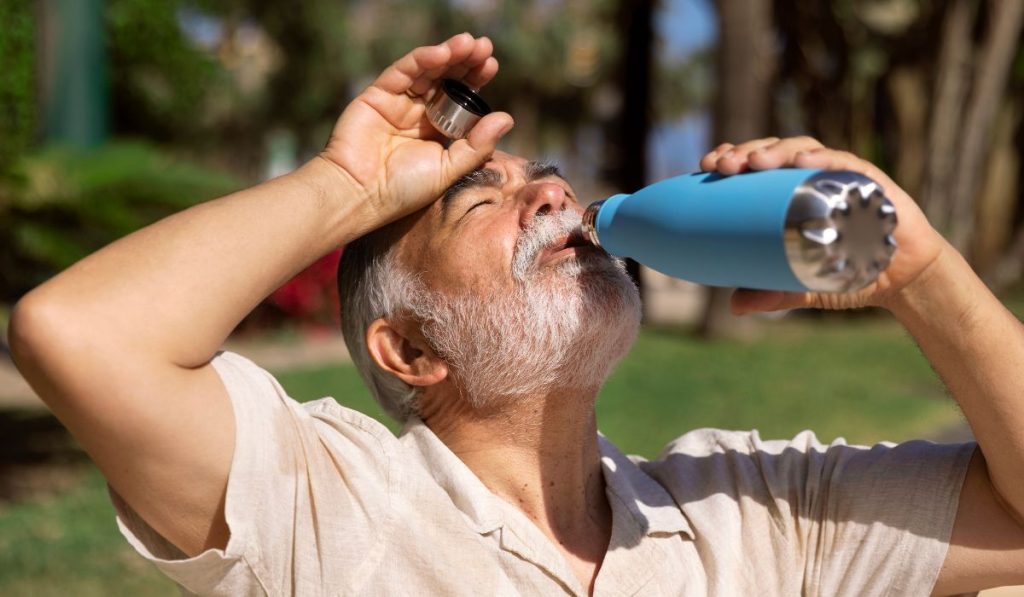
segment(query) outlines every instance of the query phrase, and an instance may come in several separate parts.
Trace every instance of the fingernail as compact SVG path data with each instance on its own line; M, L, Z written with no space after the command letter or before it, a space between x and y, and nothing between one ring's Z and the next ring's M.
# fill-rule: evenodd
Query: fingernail
M763 153L767 152L769 148L766 146L764 146L757 149L756 149L755 153Z
M724 158L731 157L734 153L735 152L731 149L723 153L721 157Z

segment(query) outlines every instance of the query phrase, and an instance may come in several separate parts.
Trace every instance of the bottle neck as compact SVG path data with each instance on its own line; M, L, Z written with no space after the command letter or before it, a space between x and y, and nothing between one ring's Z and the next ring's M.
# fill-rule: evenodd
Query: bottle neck
M603 200L597 201L589 205L584 212L581 226L584 237L593 245L597 247L601 247L599 239L598 230L599 212L604 205L617 199L629 196L623 193L614 195Z
M596 227L596 221L599 210L606 200L602 200L590 204L586 209L583 215L581 226L582 232L587 241L596 247L600 247L600 243L598 237Z

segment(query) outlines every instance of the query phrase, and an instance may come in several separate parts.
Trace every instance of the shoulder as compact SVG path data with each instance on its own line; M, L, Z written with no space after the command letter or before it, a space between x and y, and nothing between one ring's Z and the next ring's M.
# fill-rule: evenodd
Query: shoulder
M220 376L230 396L239 430L246 438L239 438L240 447L246 445L244 439L254 448L268 443L279 448L306 446L301 450L307 458L317 453L342 451L350 456L359 455L361 464L384 459L399 446L396 436L376 419L340 404L332 396L301 404L292 398L273 375L242 355L223 351L213 359L212 364Z
M397 437L386 426L376 419L360 412L344 406L332 397L324 397L317 400L303 404L302 407L321 429L327 432L333 431L356 432L365 437L365 441L375 444L383 453L388 453L401 447Z
M763 440L757 431L730 431L715 429L699 429L688 433L668 444L657 460L644 464L643 468L685 503L699 502L714 496L745 496L769 505L785 502L796 513L817 516L822 512L811 512L830 503L860 510L870 510L873 516L887 519L885 502L873 496L904 493L908 500L930 499L929 495L946 495L958 488L973 450L973 444L937 444L920 439L897 444L884 442L871 446L849 445L841 437L825 445L810 431L804 431L787 440Z
M797 455L804 455L823 452L832 447L847 446L844 438L838 438L828 445L822 443L811 430L803 430L790 439L782 439L764 440L757 429L744 431L709 428L699 428L691 431L668 443L658 457L657 462L665 462L679 460L678 456L705 457L722 456L732 458L747 458L764 456Z
M644 470L672 489L681 492L699 486L734 487L765 480L765 471L769 469L777 470L785 462L796 463L819 457L830 448L819 441L813 432L804 430L789 440L763 440L757 430L740 431L709 428L702 428L691 431L668 443L657 459L643 464ZM845 446L845 441L839 437L831 447Z

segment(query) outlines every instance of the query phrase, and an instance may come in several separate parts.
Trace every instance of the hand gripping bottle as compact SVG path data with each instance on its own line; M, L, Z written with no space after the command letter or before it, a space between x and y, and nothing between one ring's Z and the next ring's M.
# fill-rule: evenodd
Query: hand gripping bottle
M803 292L807 291L840 292L855 291L871 283L889 264L897 246L892 235L897 223L895 209L876 182L855 172L799 169L779 169L725 176L715 173L694 173L660 181L631 194L619 194L590 205L583 216L583 232L589 241L614 255L630 258L668 275L708 285Z

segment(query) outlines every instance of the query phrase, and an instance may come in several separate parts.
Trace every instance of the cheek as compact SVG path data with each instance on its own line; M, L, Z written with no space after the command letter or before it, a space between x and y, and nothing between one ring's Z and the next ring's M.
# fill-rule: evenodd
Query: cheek
M511 281L511 263L517 236L518 229L495 226L481 227L473 234L467 234L445 249L443 269L450 273L449 281L452 285L466 289L482 290L492 288L502 287L505 281Z

